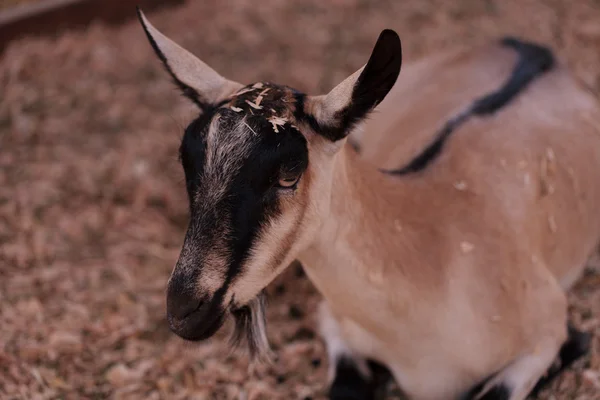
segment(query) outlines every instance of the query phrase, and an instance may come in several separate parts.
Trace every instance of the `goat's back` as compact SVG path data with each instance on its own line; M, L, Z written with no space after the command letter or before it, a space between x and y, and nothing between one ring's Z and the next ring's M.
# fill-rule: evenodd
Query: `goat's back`
M401 175L397 178L416 182L413 191L398 196L415 196L425 200L420 202L422 219L430 218L432 224L452 224L455 231L466 231L482 237L483 245L500 248L509 244L498 243L510 236L530 253L532 262L544 262L567 288L579 274L585 261L600 240L600 141L600 114L597 99L557 62L552 69L538 77L505 106L489 116L476 116L457 126L446 141L441 151L422 170ZM381 167L391 169L405 166L433 141L445 122L458 115L477 99L502 87L517 62L517 53L512 49L498 44L478 49L443 53L405 66L394 88L366 125L360 139L361 154Z

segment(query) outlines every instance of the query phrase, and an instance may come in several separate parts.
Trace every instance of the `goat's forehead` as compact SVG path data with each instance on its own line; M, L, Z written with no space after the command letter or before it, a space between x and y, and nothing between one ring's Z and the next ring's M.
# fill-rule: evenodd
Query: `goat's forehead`
M233 111L242 114L263 117L272 123L274 131L277 131L277 126L286 122L293 123L296 110L296 98L297 92L288 87L267 82L257 82L241 89L231 97L223 107L228 108Z
M201 192L211 191L215 200L225 193L228 186L250 160L256 160L262 154L266 154L271 159L278 153L299 154L307 149L303 135L296 126L296 107L302 107L302 94L288 87L264 82L259 82L247 86L239 90L213 110L197 119L186 131L180 151L189 162L184 163L184 169L192 181L198 176L201 187L194 187ZM250 165L250 169L258 173L255 165Z
M241 89L220 105L210 123L206 140L208 148L208 163L221 161L229 166L232 157L243 157L249 153L269 136L276 136L285 137L284 132L289 129L297 130L295 116L298 92L288 87L265 82L259 82L247 86ZM220 157L210 157L218 153Z

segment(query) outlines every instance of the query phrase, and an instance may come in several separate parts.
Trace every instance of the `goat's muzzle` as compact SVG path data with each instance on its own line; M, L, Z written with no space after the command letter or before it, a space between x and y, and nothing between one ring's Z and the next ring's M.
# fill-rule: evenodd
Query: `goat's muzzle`
M186 340L193 341L199 341L209 338L215 334L222 325L225 317L225 311L221 300L211 296L200 297L183 286L171 281L168 287L167 294L167 317L170 329L177 335Z

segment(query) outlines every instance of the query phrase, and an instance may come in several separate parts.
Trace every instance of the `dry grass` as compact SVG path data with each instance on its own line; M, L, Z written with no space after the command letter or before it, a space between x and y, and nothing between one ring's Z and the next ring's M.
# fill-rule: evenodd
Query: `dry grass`
M222 336L193 347L168 334L164 316L164 286L178 253L186 223L186 200L176 151L183 127L195 112L178 94L161 69L136 21L116 30L94 25L85 32L66 34L55 40L33 39L13 43L0 60L0 397L10 399L84 398L149 399L324 399L326 362L321 342L315 338L313 313L319 297L309 282L292 268L270 288L271 301L268 315L270 336L279 357L274 366L248 370L243 354L228 355ZM551 44L583 80L600 93L600 5L599 1L489 0L369 1L357 0L237 1L194 1L181 8L150 16L156 25L227 76L246 83L265 79L294 86L310 93L324 92L361 65L365 60L381 28L392 27L401 33L407 61L457 43L477 44L507 33ZM575 322L596 334L592 354L561 377L543 399L600 399L600 277L588 276L571 297Z

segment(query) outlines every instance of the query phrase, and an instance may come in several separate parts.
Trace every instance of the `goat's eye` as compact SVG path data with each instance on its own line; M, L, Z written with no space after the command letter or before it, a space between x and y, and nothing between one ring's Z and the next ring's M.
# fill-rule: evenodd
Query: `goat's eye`
M290 174L288 175L284 175L280 177L278 183L278 187L285 188L293 188L298 182L300 178L300 175Z

